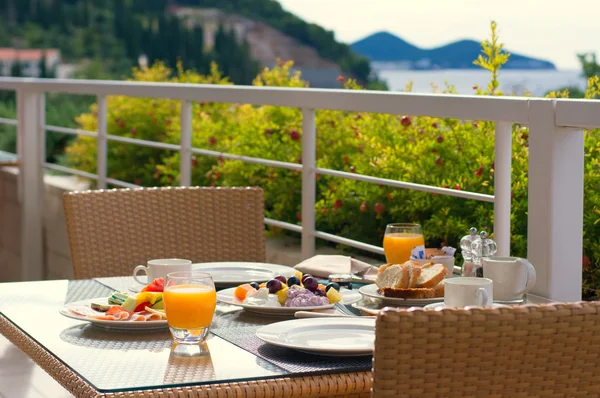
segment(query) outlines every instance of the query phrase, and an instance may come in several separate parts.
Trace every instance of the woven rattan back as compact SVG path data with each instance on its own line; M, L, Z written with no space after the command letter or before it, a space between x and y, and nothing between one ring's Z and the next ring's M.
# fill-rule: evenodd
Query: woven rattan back
M432 310L410 310L388 309L378 316L376 327L373 392L374 397L585 397L600 397L600 380L597 374L600 363L600 302L595 302L535 306L529 305L510 308L460 310L456 309Z
M223 188L191 187L187 188L157 188L130 190L107 190L65 193L63 200L75 277L77 279L108 276L130 275L136 265L145 264L147 260L161 258L185 258L194 262L235 261L265 262L264 203L263 191L259 188Z

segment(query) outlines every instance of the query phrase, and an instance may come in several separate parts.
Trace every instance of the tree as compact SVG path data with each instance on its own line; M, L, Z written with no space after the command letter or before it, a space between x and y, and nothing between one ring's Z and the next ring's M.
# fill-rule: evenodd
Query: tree
M11 70L10 75L13 77L23 77L23 72L21 63L19 59L15 59L11 65Z
M600 76L600 66L597 62L596 53L581 53L577 55L582 68L582 75L588 79L594 76Z
M47 65L47 61L46 52L44 51L43 55L39 62L39 77L42 78L46 78L50 76L48 76Z

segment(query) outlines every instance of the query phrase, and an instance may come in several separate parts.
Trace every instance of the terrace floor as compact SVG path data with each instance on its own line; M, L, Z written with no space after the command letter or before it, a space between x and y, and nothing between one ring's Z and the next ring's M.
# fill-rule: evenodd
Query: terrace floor
M74 396L61 386L50 376L3 336L0 334L0 398L71 398Z

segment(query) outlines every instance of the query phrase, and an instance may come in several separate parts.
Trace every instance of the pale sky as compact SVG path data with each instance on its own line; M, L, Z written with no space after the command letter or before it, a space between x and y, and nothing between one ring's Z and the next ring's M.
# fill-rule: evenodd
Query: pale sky
M334 31L339 41L350 43L376 31L386 30L420 47L433 47L466 37L480 41L489 37L489 22L494 19L498 24L500 39L508 50L553 61L559 69L579 69L576 52L596 52L600 58L600 0L279 0L283 7L304 19Z

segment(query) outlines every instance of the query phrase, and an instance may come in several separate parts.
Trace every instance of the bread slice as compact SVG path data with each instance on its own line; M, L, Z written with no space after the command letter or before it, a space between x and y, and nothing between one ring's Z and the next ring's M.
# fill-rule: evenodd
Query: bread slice
M435 286L434 289L435 293L435 297L443 297L445 292L445 279L441 279L443 280Z
M435 298L435 293L434 289L428 288L395 288L385 287L380 290L380 294L386 297L401 298L411 299L430 298Z
M415 288L417 284L419 278L421 274L421 267L417 265L415 265L411 263L406 264L409 268L409 277L410 277L409 281L408 288Z
M417 282L417 288L432 288L439 284L445 277L447 272L446 267L442 264L432 264L428 263L421 267L421 274Z
M409 285L408 284L409 277L407 268L400 265L392 265L387 267L381 272L378 273L375 283L379 288L390 287L395 287L398 285L405 286Z
M381 273L382 272L393 264L387 263L388 264L381 265L378 269L378 273Z

